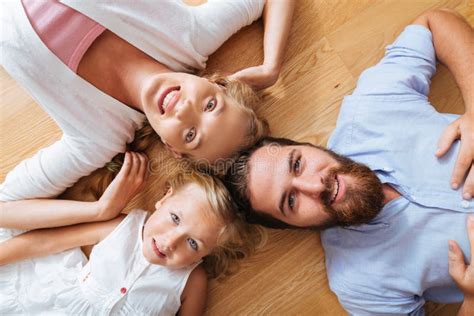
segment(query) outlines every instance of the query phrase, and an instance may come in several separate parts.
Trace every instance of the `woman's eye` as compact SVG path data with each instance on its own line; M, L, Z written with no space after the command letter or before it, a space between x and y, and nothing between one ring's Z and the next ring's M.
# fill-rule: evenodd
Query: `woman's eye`
M197 242L193 239L192 238L188 238L188 243L193 250L198 250L198 246Z
M295 160L294 164L293 169L295 173L295 174L299 174L301 166L301 158L299 158Z
M176 214L172 213L170 213L171 218L172 220L175 224L179 224L180 223L180 219Z
M206 105L205 107L205 111L209 111L209 112L213 110L216 106L217 102L215 99L211 99Z
M196 135L196 132L194 127L190 129L187 133L185 137L186 144L187 143L189 143L193 141Z
M296 198L294 193L290 193L288 197L288 206L290 209L291 211L294 207Z

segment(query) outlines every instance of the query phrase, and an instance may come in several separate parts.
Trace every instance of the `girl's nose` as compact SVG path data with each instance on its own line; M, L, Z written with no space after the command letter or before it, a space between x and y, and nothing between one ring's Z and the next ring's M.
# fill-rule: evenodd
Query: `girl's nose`
M169 251L174 251L182 238L182 236L180 233L176 232L172 232L168 234L167 235L164 244L165 249Z

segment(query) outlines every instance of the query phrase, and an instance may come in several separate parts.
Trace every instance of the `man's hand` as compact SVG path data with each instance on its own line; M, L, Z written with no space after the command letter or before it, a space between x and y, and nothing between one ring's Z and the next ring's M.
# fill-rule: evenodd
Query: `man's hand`
M148 160L145 154L133 152L126 152L124 162L122 167L118 174L105 191L98 202L100 206L100 212L98 215L98 220L106 220L114 218L121 212L132 199L142 188L145 182L148 172Z
M474 196L474 169L473 165L474 161L474 114L466 113L459 118L447 127L441 136L438 143L438 149L436 153L436 157L441 157L448 152L449 149L455 140L459 139L461 140L461 144L460 148L451 179L451 184L454 189L457 189L462 183L467 173L462 194L464 199L469 200Z
M459 316L464 315L474 315L474 214L468 216L467 225L468 236L470 244L471 256L470 263L468 266L464 261L463 252L455 241L449 239L449 272L454 281L464 294L464 301L458 314Z
M279 72L277 69L264 65L259 66L251 67L243 69L237 72L230 77L235 78L240 80L246 83L251 86L255 90L260 90L271 86L277 82L279 76Z

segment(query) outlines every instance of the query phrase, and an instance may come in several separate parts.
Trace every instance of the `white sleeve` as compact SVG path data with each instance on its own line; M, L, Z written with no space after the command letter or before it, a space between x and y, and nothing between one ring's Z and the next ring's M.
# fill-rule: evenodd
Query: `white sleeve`
M209 56L213 53L226 41L235 33L245 26L249 25L259 18L262 14L265 0L239 0L221 1L211 0L206 3L196 8L196 24L194 27L193 45L199 53L205 56Z
M38 198L54 197L58 195L78 181L82 177L103 166L115 156L117 152L103 147L84 138L75 138L64 135L61 139L50 146L39 151L34 156L23 161L7 174L5 181L0 186L0 200L5 201Z

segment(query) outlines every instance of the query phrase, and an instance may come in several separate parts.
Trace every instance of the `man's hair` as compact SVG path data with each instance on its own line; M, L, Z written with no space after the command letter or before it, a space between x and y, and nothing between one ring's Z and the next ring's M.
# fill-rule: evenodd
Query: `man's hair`
M224 179L226 185L238 207L240 215L249 223L254 224L258 224L266 227L278 229L303 229L302 227L294 226L286 223L266 213L260 212L252 208L249 197L250 193L248 189L249 165L249 161L256 150L269 145L269 150L277 150L277 147L282 147L298 145L308 145L312 147L318 147L310 143L302 143L284 138L264 137L253 146L240 152L236 160L226 174Z

